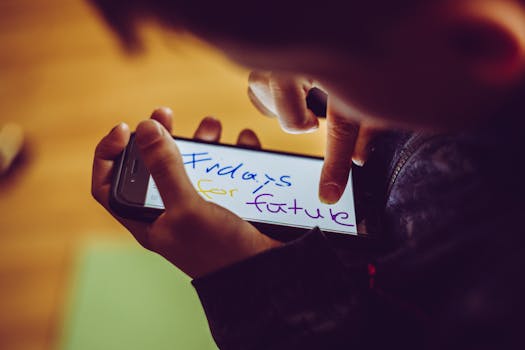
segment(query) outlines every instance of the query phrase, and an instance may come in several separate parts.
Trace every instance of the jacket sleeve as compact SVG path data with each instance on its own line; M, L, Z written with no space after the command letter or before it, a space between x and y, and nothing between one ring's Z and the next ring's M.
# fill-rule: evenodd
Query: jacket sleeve
M207 316L212 334L218 346L222 349L293 349L297 348L320 349L338 348L342 345L362 345L370 331L370 310L369 277L366 264L357 264L353 267L343 263L337 253L333 250L329 241L319 229L314 230L297 240L193 281Z

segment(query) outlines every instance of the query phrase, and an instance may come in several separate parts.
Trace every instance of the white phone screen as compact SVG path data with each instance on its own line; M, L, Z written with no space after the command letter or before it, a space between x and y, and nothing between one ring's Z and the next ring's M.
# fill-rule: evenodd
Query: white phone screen
M246 220L250 221L296 227L311 228L318 226L321 230L357 235L357 230L351 177L340 201L333 205L322 204L318 197L318 186L322 165L322 159L311 158L210 144L206 144L177 139L176 143L181 153L187 173L196 190L203 198L226 208ZM144 206L154 208L164 208L161 197L153 180L150 175Z

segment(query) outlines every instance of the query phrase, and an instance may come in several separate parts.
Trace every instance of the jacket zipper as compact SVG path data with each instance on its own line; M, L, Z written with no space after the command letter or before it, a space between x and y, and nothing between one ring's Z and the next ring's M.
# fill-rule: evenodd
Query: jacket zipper
M400 152L400 154L391 174L386 193L386 197L387 201L390 196L393 187L400 173L411 157L420 147L422 145L431 138L429 135L421 132L419 132L412 135L403 147Z

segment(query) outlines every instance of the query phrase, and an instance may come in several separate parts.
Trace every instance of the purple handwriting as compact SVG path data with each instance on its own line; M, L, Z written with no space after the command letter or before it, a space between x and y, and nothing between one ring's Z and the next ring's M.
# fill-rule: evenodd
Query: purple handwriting
M312 219L324 219L325 216L330 218L334 223L348 227L352 227L355 225L346 221L350 219L350 213L343 211L337 211L330 207L328 211L329 212L323 211L319 208L314 209L310 208L300 207L298 204L297 199L294 199L292 204L284 202L270 201L275 196L272 194L264 193L256 196L252 202L245 202L246 205L254 206L260 213L268 212L274 214L289 214L298 215L303 214ZM262 199L266 197L266 201Z
M206 174L215 174L215 175L228 177L234 179L238 178L244 181L253 182L256 187L252 192L253 195L268 185L274 185L278 187L288 187L292 186L290 175L282 175L277 178L266 173L262 174L251 171L242 162L234 164L222 164L213 160L213 159L208 152L198 152L196 153L190 153L182 154L183 164L192 169L197 169L199 163L203 165Z

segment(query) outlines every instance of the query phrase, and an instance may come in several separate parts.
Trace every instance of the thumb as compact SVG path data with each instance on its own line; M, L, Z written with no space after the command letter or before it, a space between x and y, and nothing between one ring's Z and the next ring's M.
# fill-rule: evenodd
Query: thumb
M181 200L189 199L194 193L193 188L184 168L180 153L172 137L161 124L154 120L147 120L142 122L137 126L135 139L141 156L147 168L150 172L158 188L166 209L180 205Z

